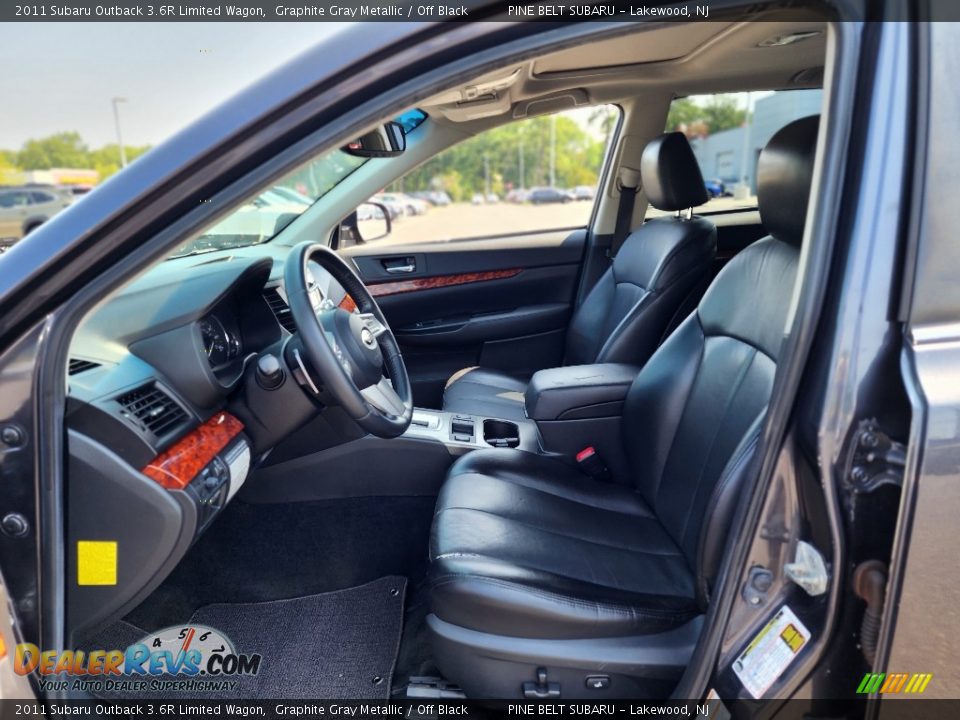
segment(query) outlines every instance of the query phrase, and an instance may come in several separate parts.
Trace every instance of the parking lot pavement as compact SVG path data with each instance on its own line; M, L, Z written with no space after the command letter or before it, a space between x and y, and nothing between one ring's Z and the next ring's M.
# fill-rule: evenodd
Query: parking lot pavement
M564 204L540 205L502 203L475 205L459 202L445 207L432 207L425 215L401 218L393 222L391 235L376 244L401 244L415 242L439 242L474 237L486 237L504 234L581 227L586 225L592 211L592 204L588 202L572 202Z
M585 200L563 204L551 204L537 205L505 203L475 205L464 203L455 203L445 207L431 207L425 215L400 218L394 221L391 235L381 240L375 241L377 245L396 245L410 243L435 242L510 234L582 227L588 223L594 204ZM738 200L731 198L716 198L697 210L715 212L756 206L756 199ZM652 209L647 212L649 217L673 214Z

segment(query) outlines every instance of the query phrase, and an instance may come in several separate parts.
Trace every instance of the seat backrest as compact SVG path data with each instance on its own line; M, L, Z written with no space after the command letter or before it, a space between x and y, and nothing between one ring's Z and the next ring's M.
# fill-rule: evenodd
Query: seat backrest
M819 118L811 117L793 122L775 135L760 156L758 168L758 195L761 217L771 235L751 245L732 259L714 280L694 312L668 338L639 373L627 396L623 422L624 442L638 489L682 550L697 576L702 599L708 593L720 560L739 491L752 459L769 401L795 280L810 185Z
M655 350L671 318L691 291L705 281L716 252L716 230L712 223L702 218L665 217L649 220L627 238L611 265L590 291L575 313L569 327L564 363L570 365L609 362L643 364ZM673 211L685 210L708 200L698 164L683 133L667 133L646 145L641 161L641 183L650 204L659 209Z

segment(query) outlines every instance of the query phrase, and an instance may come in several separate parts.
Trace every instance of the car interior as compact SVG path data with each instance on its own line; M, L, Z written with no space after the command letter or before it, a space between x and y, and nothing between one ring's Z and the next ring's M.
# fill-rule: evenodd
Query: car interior
M340 148L322 159L332 180L299 211L282 216L257 242L212 248L187 237L179 249L103 299L74 332L67 374L68 567L67 630L75 648L120 648L190 622L219 629L242 651L262 653L260 673L240 679L239 694L255 697L661 698L673 691L703 631L735 510L752 489L757 450L796 293L817 149L827 111L784 120L756 158L756 207L713 212L689 134L666 125L672 101L700 95L800 91L824 87L831 29L824 17L763 22L655 23L532 58L504 58L500 68L421 100L417 127L376 129L383 146L358 156ZM587 224L503 233L472 227L471 236L346 243L358 231L358 205L450 147L521 119L608 105L616 114ZM134 697L123 687L104 697Z

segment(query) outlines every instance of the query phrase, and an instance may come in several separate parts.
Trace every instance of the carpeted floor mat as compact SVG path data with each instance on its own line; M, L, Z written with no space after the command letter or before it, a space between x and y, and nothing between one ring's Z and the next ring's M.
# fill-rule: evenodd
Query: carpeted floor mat
M189 623L215 628L232 640L237 652L244 654L260 653L262 659L258 673L252 676L233 676L239 685L231 690L160 693L158 699L276 698L281 699L388 699L403 626L403 610L406 578L391 576L349 589L290 599L255 603L219 603L201 607L193 615ZM123 648L147 634L129 623L119 622L105 629L83 644L90 648ZM124 692L102 692L101 698L131 699L142 696ZM175 678L167 676L160 679L185 679L182 675Z

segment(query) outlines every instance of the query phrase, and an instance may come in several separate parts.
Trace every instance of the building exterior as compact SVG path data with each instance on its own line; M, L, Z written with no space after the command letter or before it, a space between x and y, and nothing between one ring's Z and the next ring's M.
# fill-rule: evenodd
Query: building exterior
M726 130L700 138L691 139L691 143L705 179L720 179L730 188L745 179L753 195L756 191L756 167L760 151L778 130L793 120L821 112L822 89L778 91L755 101L752 121L745 126Z
M52 168L47 170L33 170L24 172L25 183L33 183L59 185L95 185L99 180L99 174L96 170L75 168Z

